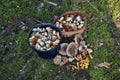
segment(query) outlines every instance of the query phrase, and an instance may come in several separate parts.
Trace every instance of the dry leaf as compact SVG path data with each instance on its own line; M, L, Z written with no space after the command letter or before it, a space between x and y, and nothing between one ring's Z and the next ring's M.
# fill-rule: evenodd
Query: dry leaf
M109 66L113 63L106 62L102 62L104 63L101 63L96 66L101 67L109 68Z

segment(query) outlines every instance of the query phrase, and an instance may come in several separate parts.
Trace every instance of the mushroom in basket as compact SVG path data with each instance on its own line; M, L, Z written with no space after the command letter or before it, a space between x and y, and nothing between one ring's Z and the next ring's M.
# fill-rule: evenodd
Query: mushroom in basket
M69 11L71 12L67 12L62 14L58 17L57 16L57 20L56 18L53 23L55 26L60 28L62 32L62 36L65 37L70 37L75 34L79 34L77 33L82 34L84 32L86 25L86 19L84 15L80 12L76 11Z

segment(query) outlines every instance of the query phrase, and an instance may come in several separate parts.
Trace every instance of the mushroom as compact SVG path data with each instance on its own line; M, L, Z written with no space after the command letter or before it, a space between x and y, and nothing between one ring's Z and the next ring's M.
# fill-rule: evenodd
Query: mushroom
M35 36L31 36L33 37L29 38L29 41L34 47L37 42L37 38L36 40Z
M80 45L84 47L85 45L86 47L85 43L86 45L85 41L80 41Z
M58 55L53 59L54 63L54 64L59 65L61 62L61 57L62 56Z
M83 69L87 69L89 65L89 61L90 62L88 58L85 59L79 62L81 63L79 64L82 70Z
M66 48L67 50L68 43L62 43L60 46L59 54L63 55L67 55L66 52Z
M66 51L68 56L73 57L77 54L78 50L77 51L78 44L74 43L76 42L71 42L68 46Z
M88 55L89 55L92 60L93 58L94 57L90 54L94 51L91 49L87 49Z
M75 42L75 43L80 44L80 41L84 39L83 38L81 34L76 34L74 38Z
M85 57L86 57L87 54L87 50L81 50L81 55Z
M62 55L61 60L60 66L62 66L68 62L68 58L64 56L63 57Z
M68 58L69 62L71 62L76 58L72 58L70 57Z
M79 54L74 57L77 61L78 61L82 60L82 56L83 55Z

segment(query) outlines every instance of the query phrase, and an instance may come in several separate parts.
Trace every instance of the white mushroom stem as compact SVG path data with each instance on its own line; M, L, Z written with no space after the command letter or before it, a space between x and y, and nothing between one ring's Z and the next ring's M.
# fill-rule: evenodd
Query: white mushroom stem
M92 57L91 53L88 52L89 55L91 59L93 59L93 55Z

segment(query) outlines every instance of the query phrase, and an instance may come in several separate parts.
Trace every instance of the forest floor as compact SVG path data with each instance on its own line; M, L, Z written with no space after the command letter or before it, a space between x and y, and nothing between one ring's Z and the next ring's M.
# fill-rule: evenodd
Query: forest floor
M48 0L10 0L12 1L6 0L1 0L0 3L1 7L0 8L0 80L120 80L120 75L119 77L120 71L120 30L116 28L115 24L114 23L111 18L111 14L108 10L108 6L107 0L80 0L82 1L76 0L75 1L69 0L49 0L55 3L51 4L46 1ZM78 71L74 70L67 70L66 67L60 66L58 66L54 64L52 59L48 60L40 58L36 53L36 52L32 50L28 44L28 36L29 32L31 29L35 24L44 23L53 23L54 19L61 14L68 11L79 11L83 13L86 16L87 20L87 26L85 33L82 35L85 37L85 41L92 46L90 47L95 51L91 54L93 55L93 59L90 60L90 65L88 69L86 70L82 70ZM110 68L100 67L95 66L100 63L105 62L104 61L112 63L109 67ZM105 44L101 48L97 45L101 43Z

